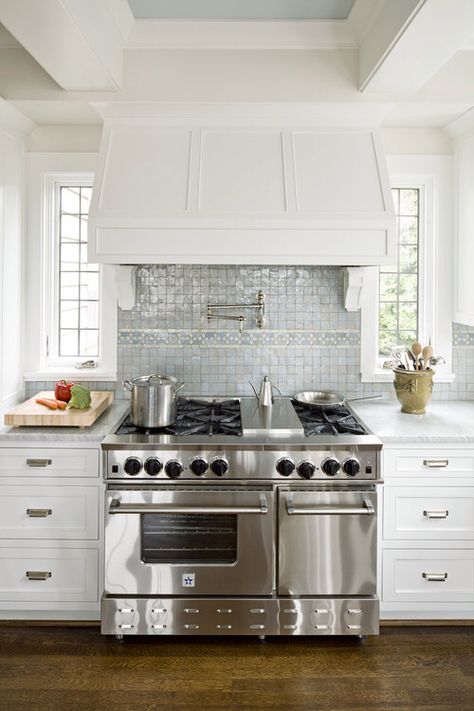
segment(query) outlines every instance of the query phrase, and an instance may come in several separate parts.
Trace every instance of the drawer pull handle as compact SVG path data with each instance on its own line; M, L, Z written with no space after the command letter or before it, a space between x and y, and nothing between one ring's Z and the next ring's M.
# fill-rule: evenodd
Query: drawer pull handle
M36 518L45 518L52 515L52 509L39 509L27 508L26 513L29 517Z
M316 630L324 631L329 629L329 626L324 624L316 624L315 627Z
M445 519L449 516L449 511L447 510L424 510L423 512L423 516L428 518L431 519Z
M27 571L26 574L27 579L33 581L44 581L52 577L52 573L49 571Z
M220 630L228 630L232 629L232 625L225 625L220 624L216 625L216 628Z
M251 608L250 611L251 614L264 614L265 610L262 608Z
M329 610L324 608L318 608L313 611L317 614L328 614Z
M189 630L195 630L199 629L199 625L197 624L185 624L184 627L184 629Z
M350 608L347 610L348 614L361 614L362 612L362 610L358 608Z
M361 629L361 625L352 624L348 624L347 627L347 629L354 631L359 630Z
M122 613L123 614L130 614L134 612L134 609L130 608L118 608L118 612Z
M199 613L199 609L197 608L185 608L184 611L185 613L190 614L197 614Z
M447 580L448 574L446 573L436 573L422 572L422 577L428 581L443 582Z
M26 463L28 467L44 467L52 465L52 461L51 459L43 458L27 458Z
M249 625L249 628L253 630L261 630L265 629L265 625L261 624L253 624Z
M128 629L133 629L134 627L134 625L132 624L119 624L118 627L123 630Z
M428 467L431 468L444 468L448 467L449 463L449 459L426 459L424 460L423 461L423 465Z
M167 625L165 624L153 624L151 625L152 629L157 630L162 630L167 628Z
M218 608L217 611L217 613L222 614L230 614L232 613L232 609L226 608Z
M295 624L285 624L284 626L283 624L283 629L288 630L295 630L297 629L297 625Z
M167 611L167 609L165 608L152 608L151 611L153 613L166 613Z
M297 614L297 609L293 608L287 608L283 610L284 613L289 614Z

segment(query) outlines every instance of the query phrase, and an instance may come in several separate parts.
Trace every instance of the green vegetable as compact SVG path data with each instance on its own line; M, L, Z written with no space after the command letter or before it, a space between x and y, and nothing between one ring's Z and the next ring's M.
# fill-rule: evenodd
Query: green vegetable
M76 384L71 389L71 398L67 406L68 408L85 409L89 408L91 403L91 395L89 389L82 385Z

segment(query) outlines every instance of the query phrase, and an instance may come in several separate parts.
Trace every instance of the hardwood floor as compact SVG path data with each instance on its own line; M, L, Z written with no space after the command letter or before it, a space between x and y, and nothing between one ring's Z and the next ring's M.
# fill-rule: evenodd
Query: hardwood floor
M150 711L161 709L232 711L236 710L361 711L382 709L386 711L474 711L474 627L383 627L380 637L370 637L363 646L348 638L271 638L264 642L247 638L225 639L193 638L130 638L123 644L101 636L97 627L56 627L0 626L0 710L6 711Z

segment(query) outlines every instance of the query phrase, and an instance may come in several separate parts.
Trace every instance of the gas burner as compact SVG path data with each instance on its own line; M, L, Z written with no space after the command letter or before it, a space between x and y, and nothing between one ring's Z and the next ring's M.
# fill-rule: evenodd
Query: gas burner
M242 432L240 408L240 402L236 399L221 401L204 401L182 398L178 398L176 424L162 428L142 428L136 427L128 416L115 433L119 435L126 434L140 434L144 435L163 434L169 434L177 436L186 436L200 434L209 435L222 435L241 436Z
M345 433L348 434L365 435L367 432L350 410L343 405L329 406L323 407L305 404L292 400L293 406L303 426L304 430L306 436L317 435L337 435Z

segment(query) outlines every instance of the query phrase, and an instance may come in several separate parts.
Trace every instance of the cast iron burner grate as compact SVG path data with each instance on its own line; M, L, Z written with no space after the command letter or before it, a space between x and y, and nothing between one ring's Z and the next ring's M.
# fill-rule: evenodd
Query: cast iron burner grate
M327 406L322 407L314 405L308 405L292 400L293 406L303 426L304 430L306 436L327 434L332 435L345 434L367 434L367 432L348 408L343 405Z
M129 434L142 434L146 435L157 434L168 434L179 436L202 434L209 436L216 435L242 436L240 401L236 399L221 401L205 401L183 398L179 398L177 406L176 424L162 428L139 428L132 423L129 415L116 431L116 435Z

